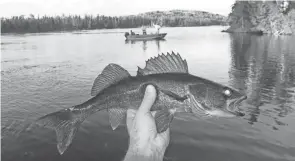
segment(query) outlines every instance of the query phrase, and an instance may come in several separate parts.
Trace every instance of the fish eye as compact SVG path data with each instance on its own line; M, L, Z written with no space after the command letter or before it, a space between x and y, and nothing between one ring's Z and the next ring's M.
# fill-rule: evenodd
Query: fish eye
M232 92L228 89L226 89L225 88L224 93L226 96L231 96Z

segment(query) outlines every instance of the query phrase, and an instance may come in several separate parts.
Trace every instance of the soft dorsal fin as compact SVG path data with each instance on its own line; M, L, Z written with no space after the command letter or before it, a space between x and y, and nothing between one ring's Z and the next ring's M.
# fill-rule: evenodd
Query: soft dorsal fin
M129 72L122 67L116 64L109 64L109 65L105 67L101 74L95 79L93 86L91 90L91 96L94 96L98 94L99 92L113 84L114 84L122 80L122 79L130 77L130 76Z
M154 58L150 58L147 62L146 60L146 65L144 69L141 69L139 66L138 68L137 75L147 75L151 74L170 73L188 73L188 68L186 60L181 58L181 56L177 53L176 55L172 50L172 54L167 53L167 55L162 54Z

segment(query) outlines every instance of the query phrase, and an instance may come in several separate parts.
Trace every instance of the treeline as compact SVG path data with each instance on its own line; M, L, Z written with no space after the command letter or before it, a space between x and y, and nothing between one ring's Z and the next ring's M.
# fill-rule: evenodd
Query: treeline
M81 30L100 29L125 28L131 28L151 25L152 22L156 24L160 24L163 26L173 27L180 26L195 26L218 25L225 25L225 17L220 15L197 11L185 11L176 10L172 11L160 12L161 11L153 12L149 12L144 14L128 16L113 17L101 15L94 16L90 15L81 16L77 15L61 16L57 16L53 17L49 16L35 17L33 14L27 17L23 16L16 16L9 18L1 18L1 33L33 33L42 32L65 31Z

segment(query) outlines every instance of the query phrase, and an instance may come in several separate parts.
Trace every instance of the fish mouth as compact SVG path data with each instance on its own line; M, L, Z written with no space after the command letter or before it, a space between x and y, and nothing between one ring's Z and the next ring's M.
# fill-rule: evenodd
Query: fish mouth
M230 102L227 109L229 112L237 116L245 116L245 113L241 112L239 108L238 108L240 103L248 98L246 97L248 96L243 96Z

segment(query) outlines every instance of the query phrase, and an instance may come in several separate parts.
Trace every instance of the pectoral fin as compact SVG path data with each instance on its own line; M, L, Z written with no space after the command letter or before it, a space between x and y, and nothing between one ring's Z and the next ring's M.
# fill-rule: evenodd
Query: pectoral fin
M160 110L156 112L155 117L155 121L157 129L157 132L160 133L161 133L165 131L169 128L170 124L173 119L173 114L167 109L163 110Z
M161 89L161 93L162 92L168 96L178 101L183 102L187 99L188 99L188 96L184 95L186 96L181 96L174 93L170 91Z

